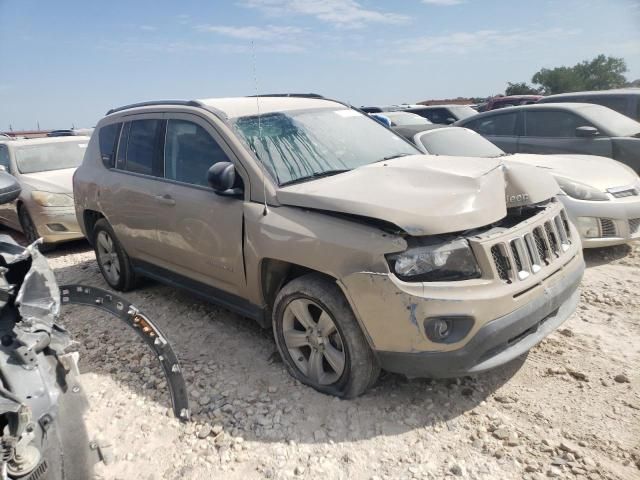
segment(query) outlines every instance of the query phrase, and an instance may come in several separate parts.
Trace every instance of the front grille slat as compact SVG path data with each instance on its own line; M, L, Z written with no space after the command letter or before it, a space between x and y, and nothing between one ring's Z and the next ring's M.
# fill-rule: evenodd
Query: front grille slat
M571 246L571 229L568 218L564 210L560 210L558 214L534 226L530 229L506 240L500 241L491 246L491 254L498 277L508 283L524 280L530 276L539 273L544 267L555 263ZM638 219L638 227L640 230L640 219Z
M640 218L636 218L634 219L630 219L629 222L629 230L631 235L634 235L640 233Z
M503 244L496 244L491 247L491 252L496 270L498 274L499 278L505 281L510 282L510 275L511 267L509 257L505 253Z

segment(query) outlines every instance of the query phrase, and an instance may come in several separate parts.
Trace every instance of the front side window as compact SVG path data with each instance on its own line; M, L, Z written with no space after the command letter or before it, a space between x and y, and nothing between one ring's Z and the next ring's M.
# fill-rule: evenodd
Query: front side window
M254 153L258 159L272 174L280 185L319 177L354 169L372 163L401 156L421 154L418 150L403 139L378 123L377 121L354 110L346 109L322 108L268 113L259 116L255 115L236 118L234 122L235 129L240 137Z
M18 171L23 174L75 168L79 166L82 162L87 145L87 139L72 141L56 142L42 144L24 145L16 148L15 154Z
M575 137L577 128L583 126L592 126L585 120L572 113L563 111L544 111L527 111L525 117L525 136L532 137L547 137L564 138Z
M513 113L494 115L480 118L465 125L464 126L473 130L485 136L516 136L517 111Z
M125 169L132 172L150 175L154 175L154 163L157 153L157 140L159 131L162 121L153 119L151 120L140 120L132 121L130 125L126 153L126 160Z
M223 161L229 161L228 157L211 135L200 126L192 122L181 120L169 120L167 125L164 157L165 167L165 178L195 185L207 186L207 172L213 164Z

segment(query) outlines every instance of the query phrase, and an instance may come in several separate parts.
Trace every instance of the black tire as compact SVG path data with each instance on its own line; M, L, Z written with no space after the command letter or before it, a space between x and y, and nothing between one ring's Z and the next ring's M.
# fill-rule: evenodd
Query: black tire
M288 283L279 292L275 301L273 311L273 327L276 345L287 369L291 375L303 383L323 393L344 398L353 398L362 394L374 385L380 373L380 367L345 297L335 282L319 274L307 274ZM303 372L293 359L285 341L284 323L287 307L295 300L310 301L330 316L333 323L339 334L341 351L344 355L344 369L337 380L329 384L323 384L315 381ZM328 365L324 356L322 360L324 365Z
M33 243L41 237L34 222L33 221L27 209L23 204L18 207L18 217L24 235L29 245ZM52 250L53 246L50 244L41 243L38 247L41 253L45 253Z
M129 257L118 240L112 228L105 218L101 218L95 224L92 233L92 243L96 257L97 262L104 279L113 289L124 292L132 290L136 285L136 276ZM108 236L113 243L113 249L117 257L119 264L119 274L116 280L113 276L108 274L107 267L103 265L100 259L99 244L98 245L100 234Z

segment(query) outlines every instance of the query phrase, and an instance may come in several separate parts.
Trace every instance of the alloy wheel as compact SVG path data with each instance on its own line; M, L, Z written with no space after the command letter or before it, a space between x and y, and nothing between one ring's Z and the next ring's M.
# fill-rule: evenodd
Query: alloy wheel
M102 269L110 283L114 285L118 283L120 279L120 273L121 267L119 258L115 246L114 241L106 231L102 230L98 232L96 240L96 249L98 260Z
M285 308L282 325L284 341L289 354L299 370L313 382L322 385L329 385L339 380L345 370L346 364L346 355L344 343L331 315L318 304L307 298L298 298L291 301Z

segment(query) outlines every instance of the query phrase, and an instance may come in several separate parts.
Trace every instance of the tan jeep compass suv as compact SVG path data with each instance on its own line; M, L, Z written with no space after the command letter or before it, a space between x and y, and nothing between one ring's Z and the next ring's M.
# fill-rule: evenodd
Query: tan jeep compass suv
M374 383L381 368L411 376L452 376L478 372L498 366L528 351L574 312L584 266L578 235L555 196L558 186L549 175L532 167L502 164L502 160L424 156L410 144L369 117L341 103L316 96L276 95L257 98L229 98L182 102L150 102L112 110L99 123L73 181L78 221L93 245L101 271L110 286L121 291L134 287L136 276L145 276L184 288L272 327L279 352L292 375L320 391L345 397L357 396Z

